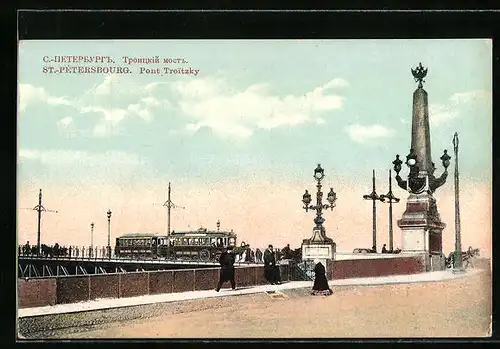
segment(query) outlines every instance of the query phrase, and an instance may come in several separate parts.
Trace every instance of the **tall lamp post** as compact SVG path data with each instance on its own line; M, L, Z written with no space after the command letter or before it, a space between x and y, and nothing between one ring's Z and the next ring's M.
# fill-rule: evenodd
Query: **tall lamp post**
M464 271L462 263L461 246L461 232L460 219L459 196L459 182L458 159L458 148L459 144L458 133L455 132L453 139L454 152L455 156L454 187L455 185L455 239L456 237L455 246L454 272L462 272Z
M380 198L377 194L375 188L375 170L373 170L372 181L372 191L371 193L367 195L363 195L364 200L372 200L373 204L372 210L373 214L372 239L372 250L375 254L377 252L376 235L376 201L380 200Z
M218 220L216 224L217 226L217 232L219 232L220 228L220 221Z
M110 236L110 221L112 213L110 209L109 208L107 212L108 226L108 243L107 247L108 251L108 259L112 258L111 257L111 253Z
M392 212L392 205L393 203L397 203L401 200L400 199L395 197L392 192L392 187L391 170L389 170L389 190L388 194L383 194L380 196L380 200L385 203L389 203L389 251L393 253L393 226L392 221L393 223Z
M316 210L316 216L314 222L316 225L313 231L314 235L310 241L312 243L320 242L320 243L328 240L325 233L325 230L322 224L323 224L325 220L322 216L322 210L330 208L333 212L337 198L336 194L333 190L333 188L331 188L327 196L327 200L329 204L322 204L323 193L321 190L322 186L321 182L324 177L324 171L319 163L317 167L314 171L314 177L317 181L317 190L316 197L317 195L316 205L310 205L311 201L311 196L306 189L302 200L305 206L303 207L308 213L308 210Z
M90 254L92 254L93 248L93 233L94 227L94 223L93 221L90 225L91 229L91 250Z

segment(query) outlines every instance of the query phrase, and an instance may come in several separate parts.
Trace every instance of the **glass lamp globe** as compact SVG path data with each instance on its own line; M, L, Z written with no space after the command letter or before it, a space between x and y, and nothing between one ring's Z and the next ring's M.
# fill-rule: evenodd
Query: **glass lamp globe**
M407 164L410 166L414 166L416 164L416 160L412 158L410 158L409 160L408 158Z

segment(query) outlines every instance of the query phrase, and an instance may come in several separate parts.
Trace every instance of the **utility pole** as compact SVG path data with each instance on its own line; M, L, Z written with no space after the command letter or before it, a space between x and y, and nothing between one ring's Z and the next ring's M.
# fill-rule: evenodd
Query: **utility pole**
M455 157L455 170L454 174L455 198L455 239L456 237L455 246L454 271L457 272L463 272L464 270L462 264L462 259L461 236L460 216L459 199L459 182L458 159L458 149L459 141L457 132L456 131L453 138L453 142Z
M388 194L380 196L380 200L383 202L388 202L389 204L389 249L392 253L393 249L393 227L392 220L393 222L392 215L392 205L393 203L397 203L401 200L400 199L394 196L392 192L392 187L391 170L389 170L389 190Z
M41 252L41 216L42 212L49 212L58 213L58 211L56 210L47 210L42 204L42 189L40 189L39 192L39 200L38 205L37 205L33 208L28 210L33 210L38 212L38 219L37 240L37 255L40 256Z
M185 207L175 205L171 200L171 184L169 181L168 190L168 194L167 201L162 205L167 207L167 236L170 236L170 232L171 210L173 208L178 208L185 209Z
M372 250L375 254L377 250L376 237L376 201L380 200L380 198L377 194L375 188L375 170L373 170L372 183L372 191L371 193L367 195L363 195L364 200L372 200L373 204L372 212L373 216L372 239L373 247L372 245Z

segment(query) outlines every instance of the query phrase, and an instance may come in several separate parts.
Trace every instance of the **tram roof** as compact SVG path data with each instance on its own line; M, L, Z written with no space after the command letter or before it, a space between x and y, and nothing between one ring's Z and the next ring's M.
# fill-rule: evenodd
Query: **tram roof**
M133 238L146 237L150 237L157 236L157 233L131 233L127 234L124 234L118 237L121 238Z
M236 233L233 231L216 231L204 229L200 229L193 231L172 231L170 235L175 237L176 236L189 236L191 235L196 236L200 236L201 233L205 236L221 237L226 236L236 236ZM159 237L166 237L164 234L160 235L157 233L131 233L127 234L123 234L117 238L138 238Z
M236 236L236 233L233 231L213 231L205 229L198 229L200 230L190 231L172 231L170 235L175 236L195 235L204 234L208 236Z

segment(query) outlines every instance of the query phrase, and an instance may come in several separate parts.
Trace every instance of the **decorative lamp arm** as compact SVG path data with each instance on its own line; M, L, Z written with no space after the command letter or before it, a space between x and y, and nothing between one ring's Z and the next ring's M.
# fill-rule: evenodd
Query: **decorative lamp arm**
M399 187L405 190L407 190L407 181L403 180L399 175L398 173L395 178L397 182Z
M448 175L448 171L446 169L439 178L432 177L428 179L430 179L429 188L432 191L430 192L434 192L434 191L445 183Z

